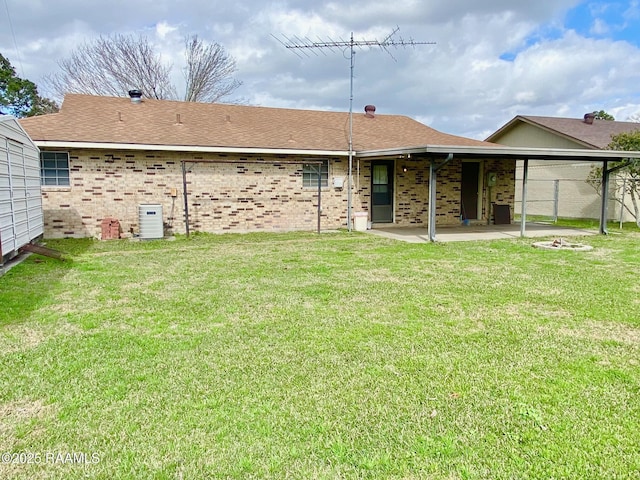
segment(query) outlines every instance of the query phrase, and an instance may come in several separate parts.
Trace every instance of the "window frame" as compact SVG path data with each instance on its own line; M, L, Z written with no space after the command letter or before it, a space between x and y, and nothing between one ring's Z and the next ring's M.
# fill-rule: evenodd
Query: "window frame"
M303 164L302 173L302 184L303 188L313 188L317 189L318 185L317 171L310 168L317 168L318 164L312 164L312 162L322 162L320 174L321 178L321 188L329 188L329 159L325 158L321 158L319 159L308 159L309 164Z
M40 181L41 187L70 187L70 157L69 152L63 151L40 151ZM55 162L53 166L46 166L45 162ZM48 183L47 180L53 179L55 183ZM66 166L58 164L60 162L66 162ZM53 158L44 158L51 155L53 155ZM67 175L60 175L61 172L65 172Z

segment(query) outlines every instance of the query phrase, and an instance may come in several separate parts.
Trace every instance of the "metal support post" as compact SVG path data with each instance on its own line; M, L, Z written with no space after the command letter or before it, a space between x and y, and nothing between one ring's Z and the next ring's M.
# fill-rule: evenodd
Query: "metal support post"
M189 237L190 232L189 225L189 218L188 199L187 180L186 161L181 162L182 166L183 188L184 205L184 209L185 227L186 236Z
M608 169L608 162L606 159L603 163L602 172L601 197L601 210L599 232L602 234L607 235L608 233L607 223L608 211L608 185L610 176L610 172Z
M525 158L523 168L522 191L521 217L520 236L525 238L526 232L526 212L527 192L528 170L528 164L529 160Z
M428 211L429 215L428 226L428 236L430 242L436 242L436 175L435 160L431 160L430 164L429 183L429 198Z

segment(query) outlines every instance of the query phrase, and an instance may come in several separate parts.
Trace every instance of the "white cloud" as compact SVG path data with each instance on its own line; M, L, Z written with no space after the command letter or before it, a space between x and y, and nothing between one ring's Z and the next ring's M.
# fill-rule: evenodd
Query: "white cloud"
M171 25L165 21L161 21L156 24L155 29L156 34L159 39L163 40L169 35L178 30L178 27Z
M602 36L606 35L611 32L611 27L603 20L598 18L594 20L594 21L590 29L590 33L594 35Z
M276 41L271 35L314 40L347 40L352 31L357 39L383 39L398 25L398 38L437 42L437 45L391 50L394 59L380 49L357 49L354 76L354 111L371 102L377 106L379 113L407 114L445 132L482 138L517 114L563 115L581 117L585 111L606 109L618 118L640 112L640 50L630 43L609 40L613 27L598 19L591 27L601 40L587 39L563 28L563 16L578 0L540 0L532 3L509 0L426 2L415 0L358 0L350 2L298 0L283 0L267 3L251 0L222 4L208 0L191 0L187 9L182 1L156 0L88 2L57 0L54 5L43 0L7 0L26 76L37 82L46 74L57 70L55 60L68 55L79 43L102 34L145 32L156 43L166 62L174 64L174 81L182 82L184 37L197 33L203 40L219 42L238 62L237 78L245 83L237 95L256 105L298 108L349 109L349 53L340 50L307 52L299 57ZM4 53L14 49L7 18L0 17L0 51ZM629 23L639 16L638 0L632 1L625 15ZM594 18L606 18L594 10ZM500 59L506 53L512 62Z

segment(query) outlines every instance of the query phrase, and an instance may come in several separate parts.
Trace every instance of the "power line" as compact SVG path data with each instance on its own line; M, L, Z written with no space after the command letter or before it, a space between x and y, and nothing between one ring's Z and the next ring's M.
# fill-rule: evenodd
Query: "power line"
M7 0L4 0L6 10L10 28L13 40L17 58L19 63L21 72L21 76L24 77L24 68L22 64L21 58L18 47L13 26L12 20L10 14L8 5Z
M326 50L331 52L336 50L349 51L350 68L349 126L348 144L348 187L347 210L347 222L348 230L351 231L352 227L351 213L352 207L352 177L353 155L353 88L355 48L378 47L384 51L396 61L389 49L394 48L414 47L418 45L432 45L436 42L416 41L412 39L406 40L402 38L393 39L399 30L397 26L390 34L382 40L355 40L352 31L349 40L340 39L336 40L329 38L327 40L319 39L315 41L307 37L301 38L297 36L289 37L282 35L282 39L272 35L278 42L301 58L299 52L308 57L307 51L316 55L320 52L326 55Z

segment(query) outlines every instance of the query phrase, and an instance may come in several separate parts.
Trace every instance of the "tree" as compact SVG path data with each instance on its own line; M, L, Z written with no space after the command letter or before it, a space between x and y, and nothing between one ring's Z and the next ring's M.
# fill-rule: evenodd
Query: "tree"
M116 34L108 36L102 36L93 41L85 43L76 49L69 58L58 61L61 72L51 75L48 80L56 94L61 97L67 92L114 96L127 96L129 89L140 89L146 98L165 99L178 99L177 90L171 79L172 66L164 64L161 57L146 37ZM188 101L216 101L229 94L241 84L231 78L236 69L234 60L226 54L223 48L216 43L208 44L194 36L186 41L185 55L187 63L185 77L187 81L187 88L183 98Z
M627 159L621 162L614 162L609 164L607 168L614 168L619 166L626 165L618 171L621 177L614 181L613 190L615 201L621 204L621 208L623 208L634 216L637 225L640 227L640 160L636 159ZM640 129L612 136L612 140L609 144L607 148L611 150L624 151L640 151ZM601 191L602 171L602 167L592 167L592 168L586 181L591 185L599 192ZM621 199L623 193L631 199L633 210Z
M197 36L193 36L185 40L185 54L187 62L185 75L186 87L185 100L196 102L215 102L231 93L242 84L231 77L236 70L235 60L227 55L223 47L217 43L207 44L199 40Z
M601 111L594 111L593 114L595 117L595 119L602 120L614 121L615 119L614 117L603 110L599 110Z
M626 121L636 123L640 123L640 111L629 116Z
M57 104L48 98L41 97L38 93L37 86L32 81L18 77L14 68L6 57L0 54L0 113L5 114L10 114L19 118L57 112L58 108Z

